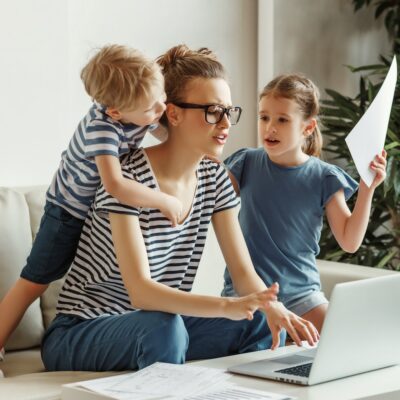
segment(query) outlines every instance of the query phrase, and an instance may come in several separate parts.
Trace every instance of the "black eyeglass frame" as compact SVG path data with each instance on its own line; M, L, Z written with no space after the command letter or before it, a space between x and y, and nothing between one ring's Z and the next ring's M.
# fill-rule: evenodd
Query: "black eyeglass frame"
M203 105L191 103L179 102L177 103L171 103L174 104L174 105L184 109L203 109L206 122L213 125L218 124L223 118L225 114L227 115L229 122L230 120L231 125L236 125L239 121L241 116L242 110L243 109L239 106L229 107L223 107L222 105L218 104L207 104ZM216 122L212 122L208 121L207 116L208 111L210 107L218 107L222 109L223 111L221 114L220 118ZM230 114L232 110L239 111L239 112L236 123L232 123L230 118L231 118Z

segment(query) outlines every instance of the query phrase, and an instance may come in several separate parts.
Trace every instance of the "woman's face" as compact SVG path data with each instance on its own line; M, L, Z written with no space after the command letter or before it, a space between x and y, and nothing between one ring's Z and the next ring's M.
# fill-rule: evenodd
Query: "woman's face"
M183 108L175 105L174 108L178 116L178 129L176 133L179 137L179 141L188 148L197 152L200 156L207 155L217 157L221 156L223 148L229 135L229 130L231 125L226 114L224 114L222 120L215 124L210 124L206 119L205 110L200 108ZM196 78L186 86L185 94L181 103L193 105L218 105L224 107L230 107L232 106L230 89L226 81L220 78L216 79ZM214 117L212 108L209 108L208 120L211 121Z

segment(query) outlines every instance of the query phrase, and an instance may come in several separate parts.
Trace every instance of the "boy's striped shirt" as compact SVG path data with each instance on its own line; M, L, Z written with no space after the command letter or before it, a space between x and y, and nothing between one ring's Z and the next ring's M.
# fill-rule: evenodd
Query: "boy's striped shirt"
M60 165L47 192L47 200L62 207L74 216L81 219L85 218L92 202L97 189L101 182L95 161L95 157L101 155L110 155L118 158L139 147L147 131L156 129L157 125L139 126L132 124L123 124L110 118L105 112L105 108L95 102L87 114L80 122L67 148L62 154Z

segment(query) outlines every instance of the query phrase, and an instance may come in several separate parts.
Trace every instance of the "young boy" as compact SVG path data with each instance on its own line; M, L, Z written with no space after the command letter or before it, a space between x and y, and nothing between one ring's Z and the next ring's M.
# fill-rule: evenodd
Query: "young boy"
M165 97L163 76L157 63L149 60L136 50L118 45L102 47L82 70L81 76L87 92L93 100L93 104L88 113L80 122L67 148L63 153L60 165L47 192L45 209L36 238L26 264L19 279L6 295L0 304L0 349L4 346L7 339L16 327L29 305L47 289L49 283L65 275L74 257L85 218L90 207L98 186L102 182L107 192L124 204L139 207L158 208L175 226L179 220L182 206L179 200L174 197L123 177L120 165L120 157L138 147L147 131L154 132L157 123L165 109Z

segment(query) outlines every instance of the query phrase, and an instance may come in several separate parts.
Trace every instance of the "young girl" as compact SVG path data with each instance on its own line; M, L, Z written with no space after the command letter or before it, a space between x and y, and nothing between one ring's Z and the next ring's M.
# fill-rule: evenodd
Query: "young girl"
M324 212L334 235L342 249L348 252L355 252L361 244L367 227L374 189L385 179L386 155L384 150L371 163L371 169L377 174L370 188L360 181L357 200L352 213L345 202L357 189L357 183L340 168L322 161L318 158L322 147L322 138L317 122L319 107L319 93L315 85L306 77L294 74L278 76L265 87L260 95L259 110L259 137L264 147L257 149L242 149L230 156L225 162L236 190L240 194L242 202L239 219L254 265L259 275L267 285L277 281L280 285L279 298L289 310L312 322L320 331L329 302L320 290L320 279L315 259L318 254ZM224 295L235 295L230 274L226 270Z
M185 360L216 357L264 349L279 344L279 332L283 326L299 345L299 335L305 335L311 345L319 338L312 324L287 310L274 299L279 288L274 284L268 289L254 270L234 210L238 201L227 174L222 166L204 159L205 155L220 156L231 126L239 121L241 107L233 107L224 69L209 50L192 51L182 45L170 50L159 59L165 76L167 99L166 119L168 139L160 145L133 151L124 161L123 172L125 177L176 197L183 203L183 213L178 225L173 227L157 209L125 206L100 186L86 221L75 258L59 297L57 317L49 328L43 341L42 354L45 366L50 370L121 370L143 368L157 361L181 363ZM240 298L226 298L190 294L204 245L208 227L211 220ZM267 328L263 314L257 310L265 311L271 332Z

